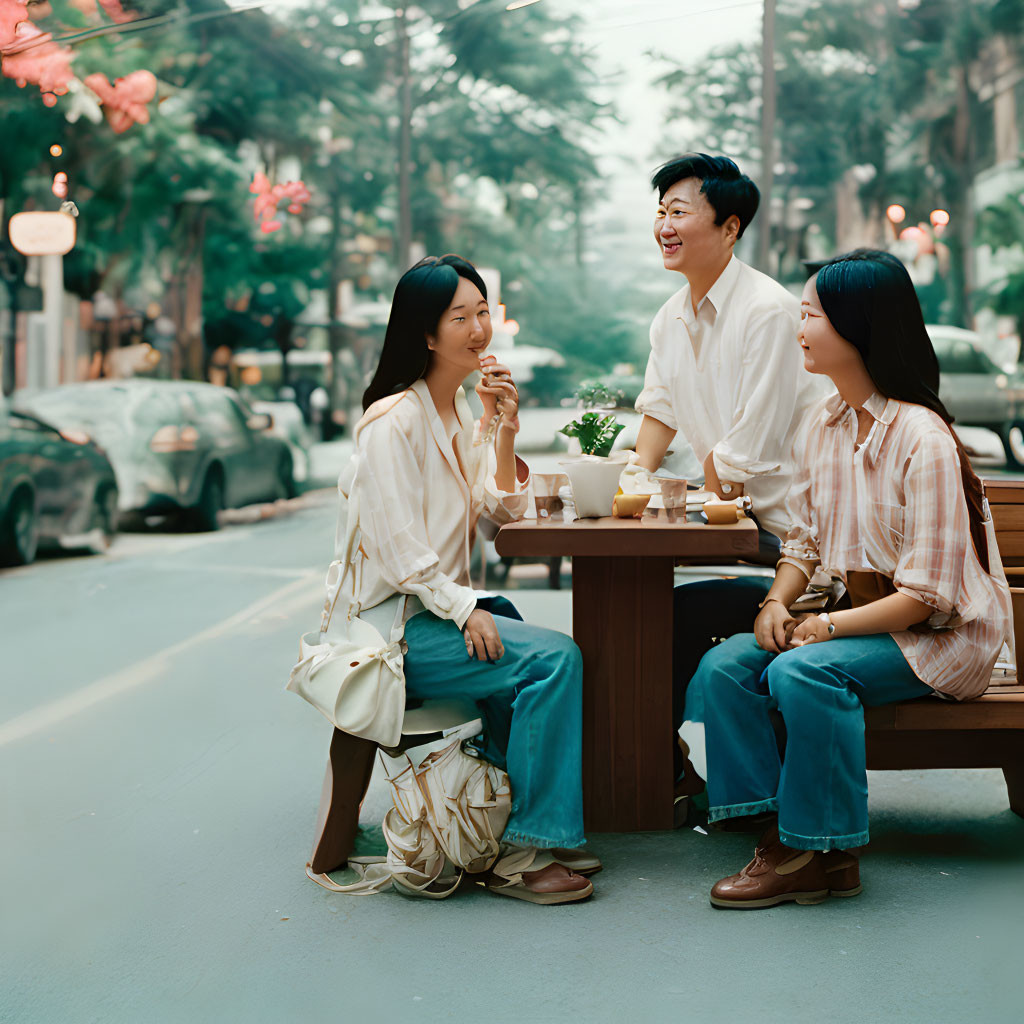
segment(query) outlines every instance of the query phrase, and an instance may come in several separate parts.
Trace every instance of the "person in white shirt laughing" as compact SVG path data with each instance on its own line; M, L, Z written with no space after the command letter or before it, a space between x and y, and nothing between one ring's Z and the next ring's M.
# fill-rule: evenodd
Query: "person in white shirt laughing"
M732 251L757 211L760 192L729 158L698 153L678 157L656 170L651 183L660 196L653 231L666 268L684 276L687 283L665 303L650 326L651 352L636 410L644 415L636 444L637 463L626 472L657 471L678 431L687 439L704 470L705 488L726 500L749 494L761 536L760 562L774 566L786 528L785 501L793 473L787 449L795 426L825 388L805 371L793 342L799 322L799 301L775 281L738 260ZM703 783L687 759L685 744L675 742L682 721L686 685L704 654L716 639L749 630L770 582L753 577L686 585L676 589L673 736L678 800L703 790Z
M579 650L568 635L525 623L507 599L475 593L470 582L470 555L480 517L500 525L521 517L527 505L528 468L515 455L519 397L509 370L486 352L492 336L485 283L472 265L457 256L426 257L403 276L397 286L379 365L363 399L364 415L356 427L353 465L338 486L357 518L359 542L350 600L361 617L386 633L404 603L406 653L404 660L405 697L410 700L460 697L476 700L485 723L482 756L507 770L513 798L504 837L505 851L487 887L533 903L561 903L585 898L593 892L593 884L579 873L599 870L601 862L578 849L583 843L581 756L582 730L582 663ZM348 853L330 839L333 805L323 813L311 871L332 871ZM484 374L476 388L485 411L475 425L462 383L479 370ZM337 537L348 537L348 509L343 509Z

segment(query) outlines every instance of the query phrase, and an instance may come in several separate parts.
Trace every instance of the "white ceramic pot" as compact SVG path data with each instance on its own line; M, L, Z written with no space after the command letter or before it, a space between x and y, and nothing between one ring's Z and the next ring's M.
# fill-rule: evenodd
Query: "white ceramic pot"
M611 516L613 500L618 489L619 478L629 453L623 452L607 457L581 455L573 459L560 462L568 477L576 510L576 515L580 518Z

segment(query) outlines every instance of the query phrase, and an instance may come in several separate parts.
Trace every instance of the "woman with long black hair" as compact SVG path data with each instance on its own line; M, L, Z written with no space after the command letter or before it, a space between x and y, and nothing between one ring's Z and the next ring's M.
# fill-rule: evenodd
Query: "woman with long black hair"
M478 595L470 585L470 556L478 520L482 515L501 525L525 511L528 470L513 451L518 424L518 394L508 369L486 353L492 334L485 283L472 265L457 256L427 257L407 272L397 284L379 365L363 399L364 415L356 427L353 471L339 483L350 508L339 524L339 537L347 534L347 515L356 514L359 542L351 599L359 614L385 634L404 616L406 699L468 697L478 703L486 725L484 757L506 768L512 792L511 812L503 838L507 849L489 884L493 891L537 903L558 903L586 898L594 888L579 872L598 870L601 862L578 849L582 844L581 719L582 667L579 650L567 635L525 623L507 599ZM483 418L475 425L462 385L477 370L484 374L476 389L484 408Z
M799 339L807 370L829 376L838 391L806 416L793 447L798 471L787 507L792 527L784 543L776 576L751 633L734 636L704 655L687 698L702 702L706 734L710 821L771 813L778 816L745 868L714 885L710 900L718 907L755 908L791 901L810 903L861 892L857 849L869 842L863 708L936 693L951 700L967 700L985 691L1000 649L1012 630L1009 594L981 487L938 396L939 369L910 277L900 261L884 251L860 250L827 262L804 288ZM818 565L845 583L852 608L795 620L788 611ZM770 715L776 709L786 725L785 757L781 762Z

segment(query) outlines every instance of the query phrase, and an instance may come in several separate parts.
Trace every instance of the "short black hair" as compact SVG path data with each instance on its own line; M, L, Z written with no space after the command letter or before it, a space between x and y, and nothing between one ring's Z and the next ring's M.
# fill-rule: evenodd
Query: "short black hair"
M669 188L678 182L692 178L701 181L701 192L706 196L716 215L715 223L721 225L731 216L737 216L740 222L737 238L741 237L757 211L760 197L758 188L750 178L742 173L736 163L728 157L710 155L703 153L689 153L675 158L658 168L652 176L651 183L662 200Z

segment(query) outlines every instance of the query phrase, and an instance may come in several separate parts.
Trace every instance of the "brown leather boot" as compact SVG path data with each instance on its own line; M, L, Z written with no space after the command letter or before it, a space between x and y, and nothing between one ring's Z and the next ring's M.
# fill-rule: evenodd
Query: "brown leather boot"
M721 880L712 888L710 898L712 904L719 908L754 909L768 907L791 901L805 905L823 902L829 895L853 896L861 891L857 858L844 851L819 852L795 850L781 843L776 829L771 829L756 847L753 860L738 873Z

